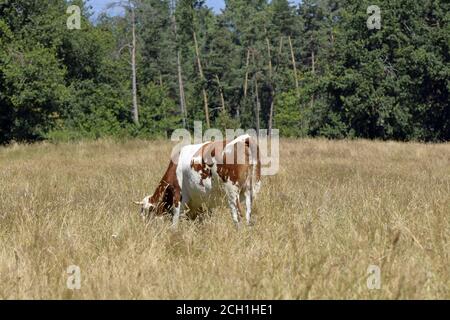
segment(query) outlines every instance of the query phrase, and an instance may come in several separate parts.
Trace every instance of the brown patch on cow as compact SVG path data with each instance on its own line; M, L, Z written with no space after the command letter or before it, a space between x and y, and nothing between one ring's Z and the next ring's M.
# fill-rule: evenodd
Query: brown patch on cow
M209 142L205 144L194 154L193 158L201 158L200 164L191 159L191 168L200 174L201 178L200 181L200 185L204 187L204 180L212 177L212 173L211 168L213 165L213 159L217 148L223 150L224 146L226 145L226 141L221 141L217 142Z
M252 153L254 155L256 152L256 164L254 164L255 166L256 171L255 174L256 182L260 182L261 178L261 164L260 151L258 141L255 141L251 138L247 139L246 139L245 143Z
M200 185L203 186L204 186L203 180L204 180L209 177L211 177L211 171L209 167L208 167L204 164L199 164L191 163L191 168L200 173L201 178L200 181Z
M218 173L224 182L229 181L236 185L243 186L247 179L249 174L251 174L250 154L249 149L247 145L242 145L242 142L239 142L233 145L234 151L231 155L227 153L224 157L221 152L220 164L218 164ZM244 163L238 163L239 156L238 152L244 150L244 159Z
M201 157L201 163L195 163L192 159L191 168L200 173L201 177L200 185L203 185L203 181L207 178L211 178L212 173L210 168L213 166L213 158L217 164L217 171L219 176L223 182L231 181L233 184L243 186L248 178L249 174L252 174L253 166L256 166L256 181L260 181L261 171L261 166L259 148L256 142L249 138L242 142L239 142L233 145L234 151L232 154L233 158L230 158L230 155L223 155L223 151L228 143L226 140L206 143L194 156L196 158ZM244 163L238 163L238 151L240 151L244 149ZM250 155L256 153L257 157L256 164L252 164L250 161Z

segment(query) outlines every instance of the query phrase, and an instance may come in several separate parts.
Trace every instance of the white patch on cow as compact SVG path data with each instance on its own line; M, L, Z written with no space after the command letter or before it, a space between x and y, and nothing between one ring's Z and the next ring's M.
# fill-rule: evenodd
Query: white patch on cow
M202 164L202 156L194 156L207 142L206 143L194 145L190 145L182 148L177 169L177 179L181 189L182 202L183 206L186 205L193 211L201 209L203 204L208 203L208 207L212 208L217 205L212 197L216 193L214 189L218 186L217 182L210 178L202 179L201 172L198 172L191 167L192 161L195 164ZM212 167L211 170L216 171Z
M200 155L192 158L192 162L195 164L202 164L202 159L203 161L202 155Z
M246 213L246 221L248 225L251 224L251 217L252 205L253 199L252 194L248 188L245 192Z
M201 163L201 156L200 159L196 159L194 160L194 158L199 158L193 156L207 143L202 143L204 144L189 145L182 148L180 152L179 159L176 172L177 178L179 185L183 191L184 175L184 173L191 169L191 162L193 159L195 164L196 162L194 161L199 161L198 163Z

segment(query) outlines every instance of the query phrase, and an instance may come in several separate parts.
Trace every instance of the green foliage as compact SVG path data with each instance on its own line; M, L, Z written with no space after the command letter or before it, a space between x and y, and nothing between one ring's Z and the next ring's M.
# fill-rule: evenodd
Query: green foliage
M435 14L449 5L435 1L433 14L424 6L417 3L412 4L401 1L383 1L379 5L383 10L382 30L369 30L362 28L367 18L364 11L369 2L350 1L341 11L340 36L336 41L335 65L327 71L331 74L323 77L324 87L328 95L325 100L333 113L338 112L346 125L356 137L408 140L449 140L448 131L448 91L445 78L448 82L448 53L443 53L442 43L436 43L435 32L441 37L445 37L438 21L445 23L443 14L439 17ZM434 116L440 114L441 120Z
M64 85L65 69L59 65L53 50L39 46L30 49L19 46L9 46L6 52L1 56L0 61L2 76L2 84L4 88L1 95L2 105L2 115L8 114L8 119L3 118L2 125L8 128L8 132L4 132L5 136L2 140L6 138L21 140L37 139L41 137L43 133L51 129L55 122L59 117L67 98L67 91Z
M298 137L306 135L304 124L301 119L304 119L304 110L301 110L300 105L300 101L295 90L293 91L286 92L277 96L276 103L279 107L277 108L277 112L275 116L274 127L280 130L280 135L287 137Z
M94 138L98 138L104 136L110 136L121 135L126 128L131 124L129 106L125 98L127 94L117 91L117 89L106 84L97 84L90 80L79 82L71 87L72 93L70 103L70 109L67 110L65 116L66 121L64 125L70 130L77 130L87 137Z
M235 130L241 127L240 122L236 119L231 117L229 113L225 111L226 112L220 112L219 116L216 119L216 127L224 132L225 132L226 129L233 129Z
M147 137L161 137L170 138L172 131L181 126L181 119L176 104L172 99L168 97L168 89L164 86L160 86L150 82L143 90L140 101L140 118L141 126L139 130L139 135Z
M97 21L93 22L86 1L73 1L82 7L82 30L67 30L66 25L68 2L64 0L38 1L0 1L0 142L46 139L61 141L104 137L167 137L173 130L182 126L179 73L183 81L188 129L197 121L205 121L203 90L207 96L211 123L220 128L256 128L258 119L261 128L268 128L273 118L273 128L279 128L282 135L291 137L320 136L331 138L358 138L437 141L450 140L450 25L450 4L443 0L416 2L401 0L380 0L375 3L357 0L304 0L296 7L287 0L226 0L225 10L216 15L200 0L132 0L136 15L136 35L137 97L140 120L140 126L134 124L131 117L132 103L131 51L132 27L131 10L120 16L100 15ZM381 9L381 30L369 30L365 24L368 18L367 7L376 3ZM204 78L200 75L194 41L195 32ZM297 78L294 71L292 58L297 67ZM257 99L260 103L259 115L257 109Z

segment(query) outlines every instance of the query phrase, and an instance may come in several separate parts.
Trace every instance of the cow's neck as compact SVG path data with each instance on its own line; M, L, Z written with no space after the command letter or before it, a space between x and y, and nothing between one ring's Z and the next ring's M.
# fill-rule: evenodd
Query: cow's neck
M152 204L156 205L156 204L160 203L163 199L163 196L166 190L169 186L169 183L163 180L161 180L155 191L151 197L150 199Z
M152 204L157 205L164 201L169 200L164 198L168 196L179 190L179 187L176 175L176 171L177 165L171 161L167 170L164 176L163 176L150 200L151 200Z

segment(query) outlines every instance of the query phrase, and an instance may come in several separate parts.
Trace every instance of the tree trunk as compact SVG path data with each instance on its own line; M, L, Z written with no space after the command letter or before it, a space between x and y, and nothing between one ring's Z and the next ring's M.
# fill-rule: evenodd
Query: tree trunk
M273 124L274 110L274 105L275 95L272 84L271 86L270 105L269 121L268 128L268 132L269 136L271 135L272 131Z
M268 134L271 135L273 127L273 124L275 112L275 107L274 103L276 92L274 88L271 83L271 97L270 104L269 123ZM275 74L278 68L281 63L281 58L283 46L283 42L284 38L282 35L280 38L278 51L277 62L275 68L274 72Z
M133 116L133 120L136 125L139 125L139 116L138 107L137 94L136 63L136 30L135 15L135 11L133 7L131 7L132 29L132 42L131 55L132 77L132 88L133 108L132 112Z
M283 36L280 37L280 42L278 55L280 56L282 52L283 44Z
M256 101L255 106L255 118L257 135L259 138L260 126L260 111L261 107L260 103L258 85L258 72L255 72L254 77L254 96ZM252 62L254 66L255 64L255 56L253 51L252 53Z
M199 74L202 81L205 81L205 77L203 71L201 62L199 48L196 33L194 30L193 35L194 41L197 60L198 70L199 68ZM207 128L210 128L209 110L207 93L206 92L206 88L205 90L204 85L202 85L202 91L204 103L204 109Z
M181 53L179 49L177 49L177 70L179 89L180 107L182 116L183 126L185 128L187 128L187 110L184 89L182 74L181 55ZM175 37L175 41L177 44L177 27L176 18L174 12L173 13L174 8L174 4L172 2L172 21Z
M222 109L222 113L223 111L225 114L226 110L224 96L223 91L221 85L220 79L219 79L218 75L215 75L217 83L218 83L220 95Z
M260 126L260 108L261 110L259 95L258 89L258 85L257 74L255 74L255 86L254 91L255 89L256 105L255 115L256 119L256 131L259 138Z
M248 86L248 79L249 67L250 53L250 49L247 49L246 67L245 79L244 86L244 98L248 97L247 96Z
M271 55L271 51L270 42L268 38L266 36L266 42L268 54L268 59L269 75L270 80L272 77L272 66Z
M297 94L298 96L299 94L299 84L297 70L295 58L291 37L289 35L288 39L291 53L291 57L293 69L294 75L295 83Z
M209 110L208 103L208 99L207 94L205 89L203 87L202 91L204 103L204 108L206 123L208 130L211 126L210 125Z
M311 55L312 67L312 74L314 77L315 73L315 54L313 50ZM310 103L311 109L313 109L315 100L315 96L313 92L313 95L312 95Z
M271 48L269 39L266 36L266 41L268 54L269 68L269 78L270 84L269 82L270 88L270 101L269 120L268 127L269 135L271 134L272 130L273 123L274 105L274 99L275 94L273 85L272 80L273 74L272 61Z
M186 119L187 117L185 97L183 81L182 74L181 57L181 53L179 49L177 52L177 59L178 79L179 86L180 100L180 105L182 116L184 129L185 128L187 127Z

